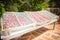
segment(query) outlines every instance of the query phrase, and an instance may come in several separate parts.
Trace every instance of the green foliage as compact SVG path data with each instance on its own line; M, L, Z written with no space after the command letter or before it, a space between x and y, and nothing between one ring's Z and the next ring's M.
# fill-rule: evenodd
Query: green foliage
M0 18L5 11L4 4L2 3L0 3Z
M34 7L36 11L37 10L41 10L48 7L49 5L48 4L44 2L45 3L38 4Z
M12 11L16 12L20 11L18 12L23 11L29 11L27 10L32 11L36 11L34 10L38 11L36 10L42 10L43 8L47 8L49 6L47 1L45 0L0 0L0 7L2 10L0 13L2 12L2 13L6 11L4 10L8 11Z
M44 0L32 0L32 4L33 10L42 10L43 8L47 8L48 6L48 1Z
M18 10L17 5L15 4L13 5L7 5L7 8L4 8L8 11L12 11L17 12Z

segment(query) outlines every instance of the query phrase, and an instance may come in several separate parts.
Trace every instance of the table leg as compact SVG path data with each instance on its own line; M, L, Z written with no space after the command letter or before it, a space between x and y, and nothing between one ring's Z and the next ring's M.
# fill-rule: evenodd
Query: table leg
M56 22L54 22L53 29L54 30L56 26Z

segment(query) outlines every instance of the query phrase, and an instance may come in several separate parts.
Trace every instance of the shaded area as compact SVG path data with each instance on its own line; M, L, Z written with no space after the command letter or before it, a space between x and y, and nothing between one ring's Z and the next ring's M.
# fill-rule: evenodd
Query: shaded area
M49 2L50 6L48 7L53 8L60 8L60 0L50 0Z

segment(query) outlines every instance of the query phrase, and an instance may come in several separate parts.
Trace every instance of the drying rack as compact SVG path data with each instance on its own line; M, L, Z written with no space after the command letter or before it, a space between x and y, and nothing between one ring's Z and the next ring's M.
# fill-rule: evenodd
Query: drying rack
M53 28L54 31L56 21L57 21L58 16L55 15L45 10L43 10L39 12L46 14L51 18L52 18L50 21L45 23L38 26L38 25L35 24L37 23L33 23L25 27L19 27L15 29L21 29L16 32L14 32L10 34L5 36L1 36L1 39L5 40L9 40L13 38L21 36L27 33L40 28L50 24L53 23L54 23ZM12 31L13 30L9 31L12 32ZM36 28L36 26L37 26L37 27Z

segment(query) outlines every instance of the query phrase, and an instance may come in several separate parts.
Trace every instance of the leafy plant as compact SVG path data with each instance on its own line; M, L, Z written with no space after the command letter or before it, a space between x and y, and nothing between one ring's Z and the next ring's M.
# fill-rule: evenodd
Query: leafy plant
M0 8L2 11L0 13L3 12L2 13L6 11L12 11L16 12L25 11L33 11L42 10L43 8L47 8L49 5L47 0L0 0ZM1 15L2 14L0 14L0 15Z
M4 4L2 3L0 3L0 18L5 11Z

